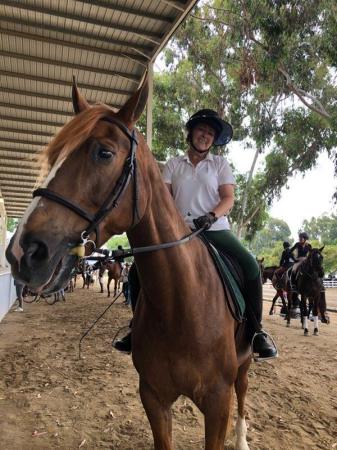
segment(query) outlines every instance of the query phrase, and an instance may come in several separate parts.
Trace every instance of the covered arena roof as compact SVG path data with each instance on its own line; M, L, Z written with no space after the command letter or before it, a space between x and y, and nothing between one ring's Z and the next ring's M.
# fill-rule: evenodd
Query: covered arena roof
M71 92L72 76L76 76L78 86L89 101L101 101L118 109L137 88L149 62L153 61L197 0L19 0L2 0L0 6L0 78L1 82L0 97L0 189L3 196L8 217L20 217L30 201L38 173L38 166L34 159L35 154L44 147L55 133L72 115Z

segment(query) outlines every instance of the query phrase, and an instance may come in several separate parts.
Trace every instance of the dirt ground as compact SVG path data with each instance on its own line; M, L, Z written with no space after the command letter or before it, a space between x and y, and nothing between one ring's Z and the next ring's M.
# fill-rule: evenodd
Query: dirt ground
M100 294L96 285L88 291L79 289L67 296L67 301L50 306L45 303L25 305L25 313L11 311L0 324L0 448L4 450L95 449L104 448L124 450L152 449L152 435L137 392L138 379L130 357L119 353L111 348L111 340L118 328L127 325L131 310L120 302L113 306L83 342L82 347L83 359L78 360L78 344L81 336L110 302L104 294ZM279 316L265 316L264 326L275 336L280 352L279 359L267 363L253 364L250 371L250 385L247 404L248 422L248 438L251 450L279 450L337 449L337 354L336 350L337 314L330 313L331 325L321 325L319 337L304 337L297 321L293 321L289 330ZM203 449L203 422L201 414L190 401L181 397L174 407L174 441L176 450ZM231 435L226 448L233 449ZM266 303L266 311L271 304Z

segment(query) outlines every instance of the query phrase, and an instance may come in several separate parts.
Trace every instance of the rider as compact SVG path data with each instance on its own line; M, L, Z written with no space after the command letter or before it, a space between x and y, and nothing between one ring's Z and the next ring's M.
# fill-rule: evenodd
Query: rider
M306 232L300 232L298 236L299 236L299 241L295 243L293 247L290 248L289 251L291 254L296 250L297 254L296 261L292 268L291 275L291 282L292 290L296 292L296 284L297 274L298 268L300 264L307 255L312 248L309 242L308 243L309 237Z
M211 154L210 150L213 145L220 146L227 144L232 136L232 126L221 119L215 111L208 109L203 109L194 114L186 123L188 150L185 155L176 157L168 161L164 169L163 176L165 182L175 201L177 207L188 225L193 229L204 228L207 239L219 250L223 250L238 260L244 273L245 279L245 295L247 306L249 337L252 341L253 352L257 354L259 359L269 359L277 356L277 351L273 343L269 342L267 334L261 328L262 310L262 286L259 267L255 259L246 249L229 229L229 223L227 217L234 204L234 189L235 181L230 166L224 157ZM129 334L123 339L116 342L115 347L122 351L130 351L131 338ZM131 278L135 272L131 269Z
M275 269L275 274L278 280L280 280L285 271L294 264L295 260L295 259L290 251L290 243L286 241L284 242L283 243L283 251L281 256L279 266L280 266L276 271Z

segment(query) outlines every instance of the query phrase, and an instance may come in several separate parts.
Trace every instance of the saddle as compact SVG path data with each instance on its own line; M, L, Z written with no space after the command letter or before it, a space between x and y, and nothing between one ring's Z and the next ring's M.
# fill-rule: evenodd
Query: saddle
M205 236L202 233L198 236L209 251L222 282L230 312L235 320L239 322L243 321L245 310L245 300L243 295L244 289L244 279L242 270L237 261L229 255L219 251L209 242Z

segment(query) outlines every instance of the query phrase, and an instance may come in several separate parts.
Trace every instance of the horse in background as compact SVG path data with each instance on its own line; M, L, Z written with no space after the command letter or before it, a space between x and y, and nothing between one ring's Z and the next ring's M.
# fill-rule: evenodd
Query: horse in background
M262 283L265 284L269 278L270 282L271 281L273 286L276 291L276 293L272 300L272 304L269 313L269 315L273 315L275 311L275 307L277 299L280 298L282 302L282 311L286 312L287 310L287 305L286 300L283 289L279 286L279 282L277 278L274 279L274 275L276 270L279 269L279 266L274 265L272 266L268 266L264 268L263 267L262 276Z
M300 305L301 313L302 327L306 336L309 334L308 327L308 323L310 304L312 305L312 310L314 325L314 329L313 333L316 337L319 333L318 326L318 316L322 295L321 296L322 288L322 278L324 277L323 260L322 252L324 248L324 246L319 249L315 248L311 249L306 257L299 265L297 269L296 281L298 292L301 298Z
M114 282L114 297L120 289L121 276L122 272L122 264L118 261L107 261L106 265L106 269L108 272L108 281L107 285L108 297L110 297L110 286L112 279Z

